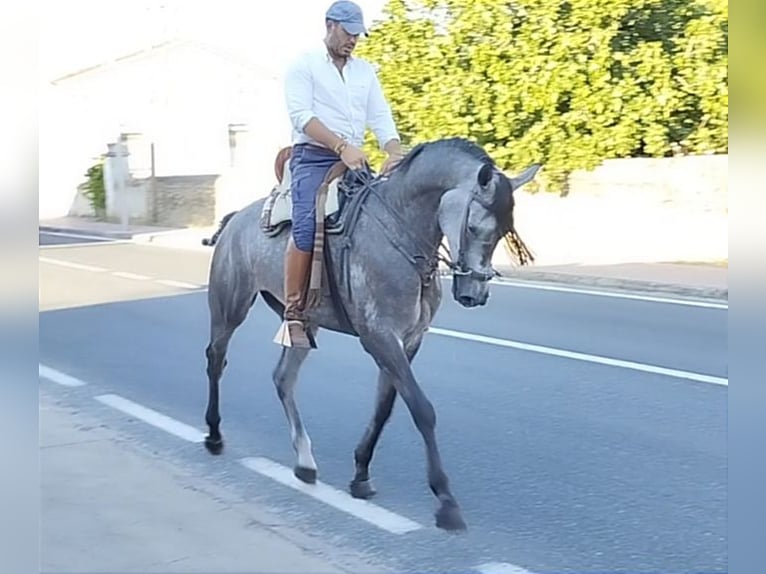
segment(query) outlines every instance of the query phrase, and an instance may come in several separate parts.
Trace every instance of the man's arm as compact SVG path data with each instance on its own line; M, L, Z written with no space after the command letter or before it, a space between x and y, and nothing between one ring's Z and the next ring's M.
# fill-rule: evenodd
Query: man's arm
M367 108L368 124L375 134L381 149L387 153L387 157L380 170L384 174L398 162L403 156L400 138L395 126L390 106L386 100L377 76L373 72L373 77Z
M389 140L383 147L383 150L390 156L402 156L404 155L402 150L401 143L398 138L394 138Z
M297 60L288 70L285 79L285 93L287 108L291 123L296 130L305 133L315 140L336 151L343 142L341 138L328 129L315 115L313 109L313 84L308 63L305 59Z
M401 153L400 137L395 126L391 109L383 93L382 88L377 75L373 72L373 74L367 106L367 123L374 133L381 149L387 152L389 155L394 154Z
M314 117L304 126L303 131L312 138L338 153L341 145L345 141L327 128L317 117Z

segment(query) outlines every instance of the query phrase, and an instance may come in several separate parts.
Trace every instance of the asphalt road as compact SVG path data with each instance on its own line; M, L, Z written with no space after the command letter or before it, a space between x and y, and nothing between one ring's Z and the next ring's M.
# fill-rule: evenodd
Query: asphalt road
M433 325L444 331L428 335L413 368L437 411L437 433L445 466L470 530L455 537L433 527L434 500L427 487L422 442L402 402L398 402L373 459L372 473L379 495L372 502L423 527L396 535L244 467L240 459L257 456L291 467L294 461L286 421L270 379L280 349L271 341L279 322L261 301L233 338L222 383L221 408L226 449L220 457L211 457L199 444L186 442L140 420L127 429L166 456L227 487L278 509L297 526L387 562L403 572L475 572L481 564L496 563L494 572L511 572L512 565L533 572L725 572L727 568L727 310L496 285L487 308L464 310L447 298ZM77 242L40 250L40 363L88 383L85 387L59 389L81 409L104 409L93 396L113 393L203 431L207 389L204 352L208 330L205 285L209 254L120 243ZM297 397L319 466L320 480L342 491L353 474L353 450L372 412L376 367L353 338L321 332L318 351L304 365ZM481 341L456 338L453 333L493 337ZM41 244L61 243L59 238L41 235ZM56 384L41 378L41 384L56 392Z

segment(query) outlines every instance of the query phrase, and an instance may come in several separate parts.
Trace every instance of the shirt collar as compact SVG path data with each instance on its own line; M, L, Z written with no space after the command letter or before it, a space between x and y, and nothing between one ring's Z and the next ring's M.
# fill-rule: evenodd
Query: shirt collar
M333 63L332 58L327 47L323 40L320 48L324 56L325 61L329 63ZM355 56L352 54L347 57L346 65L354 60Z

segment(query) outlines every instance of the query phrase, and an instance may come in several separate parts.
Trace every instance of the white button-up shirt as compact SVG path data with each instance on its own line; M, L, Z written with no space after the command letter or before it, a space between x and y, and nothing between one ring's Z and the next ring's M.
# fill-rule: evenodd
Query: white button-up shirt
M330 130L357 147L362 146L366 128L371 128L381 149L391 139L399 139L390 108L385 98L374 68L368 61L351 56L340 74L323 43L321 48L308 52L296 60L287 71L285 81L285 95L288 113L293 129L293 143L311 143L320 145L303 132L303 128L315 116Z

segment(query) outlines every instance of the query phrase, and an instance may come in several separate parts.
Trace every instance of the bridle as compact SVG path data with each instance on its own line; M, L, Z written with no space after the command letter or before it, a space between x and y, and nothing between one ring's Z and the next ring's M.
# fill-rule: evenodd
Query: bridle
M429 284L436 272L439 262L444 263L452 272L455 277L468 277L479 281L486 282L501 274L491 266L489 272L475 269L467 265L465 249L467 243L469 228L468 224L471 205L475 201L490 212L492 206L482 196L477 193L477 187L473 188L465 204L462 215L459 239L457 260L453 259L448 247L443 242L435 246L410 230L401 216L380 195L373 184L375 179L368 170L350 170L362 184L362 188L355 193L370 193L376 196L385 207L386 212L399 222L397 232L407 236L415 244L417 253L411 253L396 239L397 234L392 232L374 211L366 208L366 203L360 205L385 232L386 236L393 245L419 272L424 285ZM446 251L446 255L440 252L441 247Z
M480 195L476 191L476 187L474 187L469 196L464 207L459 236L458 253L457 262L453 262L450 258L445 258L441 260L452 270L454 277L467 277L484 282L488 281L499 275L499 272L490 266L491 272L479 271L470 267L466 263L466 256L463 248L467 241L469 230L468 222L470 215L470 208L473 200L489 211L491 211L491 205ZM449 250L445 245L445 248L449 255Z

